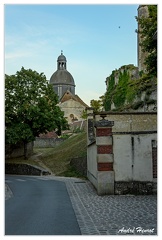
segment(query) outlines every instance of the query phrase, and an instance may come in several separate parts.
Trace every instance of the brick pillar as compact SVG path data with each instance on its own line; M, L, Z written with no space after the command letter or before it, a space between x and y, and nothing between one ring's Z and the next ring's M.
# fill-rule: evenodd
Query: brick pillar
M97 156L97 185L98 183L97 190L99 195L110 194L114 194L114 178L113 161L114 163L113 156L113 142L112 131L112 127L114 124L114 122L110 121L104 119L106 115L99 115L104 118L103 119L95 123L96 131L96 136Z

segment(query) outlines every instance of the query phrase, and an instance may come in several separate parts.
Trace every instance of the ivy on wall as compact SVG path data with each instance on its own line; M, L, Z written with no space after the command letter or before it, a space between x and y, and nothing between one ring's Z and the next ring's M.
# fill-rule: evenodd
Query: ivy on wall
M104 100L103 104L106 111L107 111L111 110L112 98L115 87L115 71L113 71L109 78L105 79L109 82L109 86L106 93L105 94Z
M111 75L107 78L108 86L107 90L104 97L104 106L106 111L110 111L113 102L115 106L115 110L121 110L127 106L129 108L135 109L135 110L144 105L144 102L140 100L141 95L144 91L146 92L145 103L150 104L154 102L155 104L155 99L154 101L150 99L150 93L156 89L157 82L156 84L157 79L155 78L151 78L147 75L143 75L136 79L132 79L132 77L131 73L135 68L136 67L133 68L131 64L131 70L129 65L122 67L118 70L113 71ZM118 83L115 84L115 78L118 78ZM135 102L136 98L140 99Z
M116 86L113 97L113 101L115 105L116 108L121 107L123 105L124 105L126 99L128 84L128 82L130 78L129 74L124 68L123 74L121 71L119 74L119 81L117 85Z

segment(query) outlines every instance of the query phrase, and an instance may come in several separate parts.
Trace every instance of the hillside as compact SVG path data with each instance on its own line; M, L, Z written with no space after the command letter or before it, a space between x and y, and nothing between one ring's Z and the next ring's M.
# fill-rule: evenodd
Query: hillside
M34 155L32 158L36 160L39 164L43 166L44 165L49 169L50 169L53 174L58 175L67 175L66 172L68 171L72 171L69 165L70 161L72 158L85 157L87 153L86 146L86 134L87 133L83 132L69 138L59 145L54 148L35 148L34 151ZM73 173L70 174L73 175Z

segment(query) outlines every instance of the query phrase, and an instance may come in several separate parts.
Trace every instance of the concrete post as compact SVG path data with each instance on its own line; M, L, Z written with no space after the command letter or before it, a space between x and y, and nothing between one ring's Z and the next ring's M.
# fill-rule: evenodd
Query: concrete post
M96 131L96 136L97 156L97 191L99 195L110 194L114 194L114 175L113 164L114 160L113 153L113 142L112 131L112 127L115 123L112 121L105 120L106 115L102 114L99 115L103 118L103 119L95 123Z

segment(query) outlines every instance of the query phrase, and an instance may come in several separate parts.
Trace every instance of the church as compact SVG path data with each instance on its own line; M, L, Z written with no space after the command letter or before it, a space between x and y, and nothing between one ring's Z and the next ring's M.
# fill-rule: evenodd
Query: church
M61 55L57 57L57 69L52 75L49 82L52 85L55 92L58 96L59 100L59 106L64 113L64 115L67 120L69 124L74 122L83 120L82 117L83 112L88 105L85 103L83 101L79 96L75 94L75 87L76 87L74 79L70 72L67 71L67 62L66 58L63 54L63 51L61 51Z

